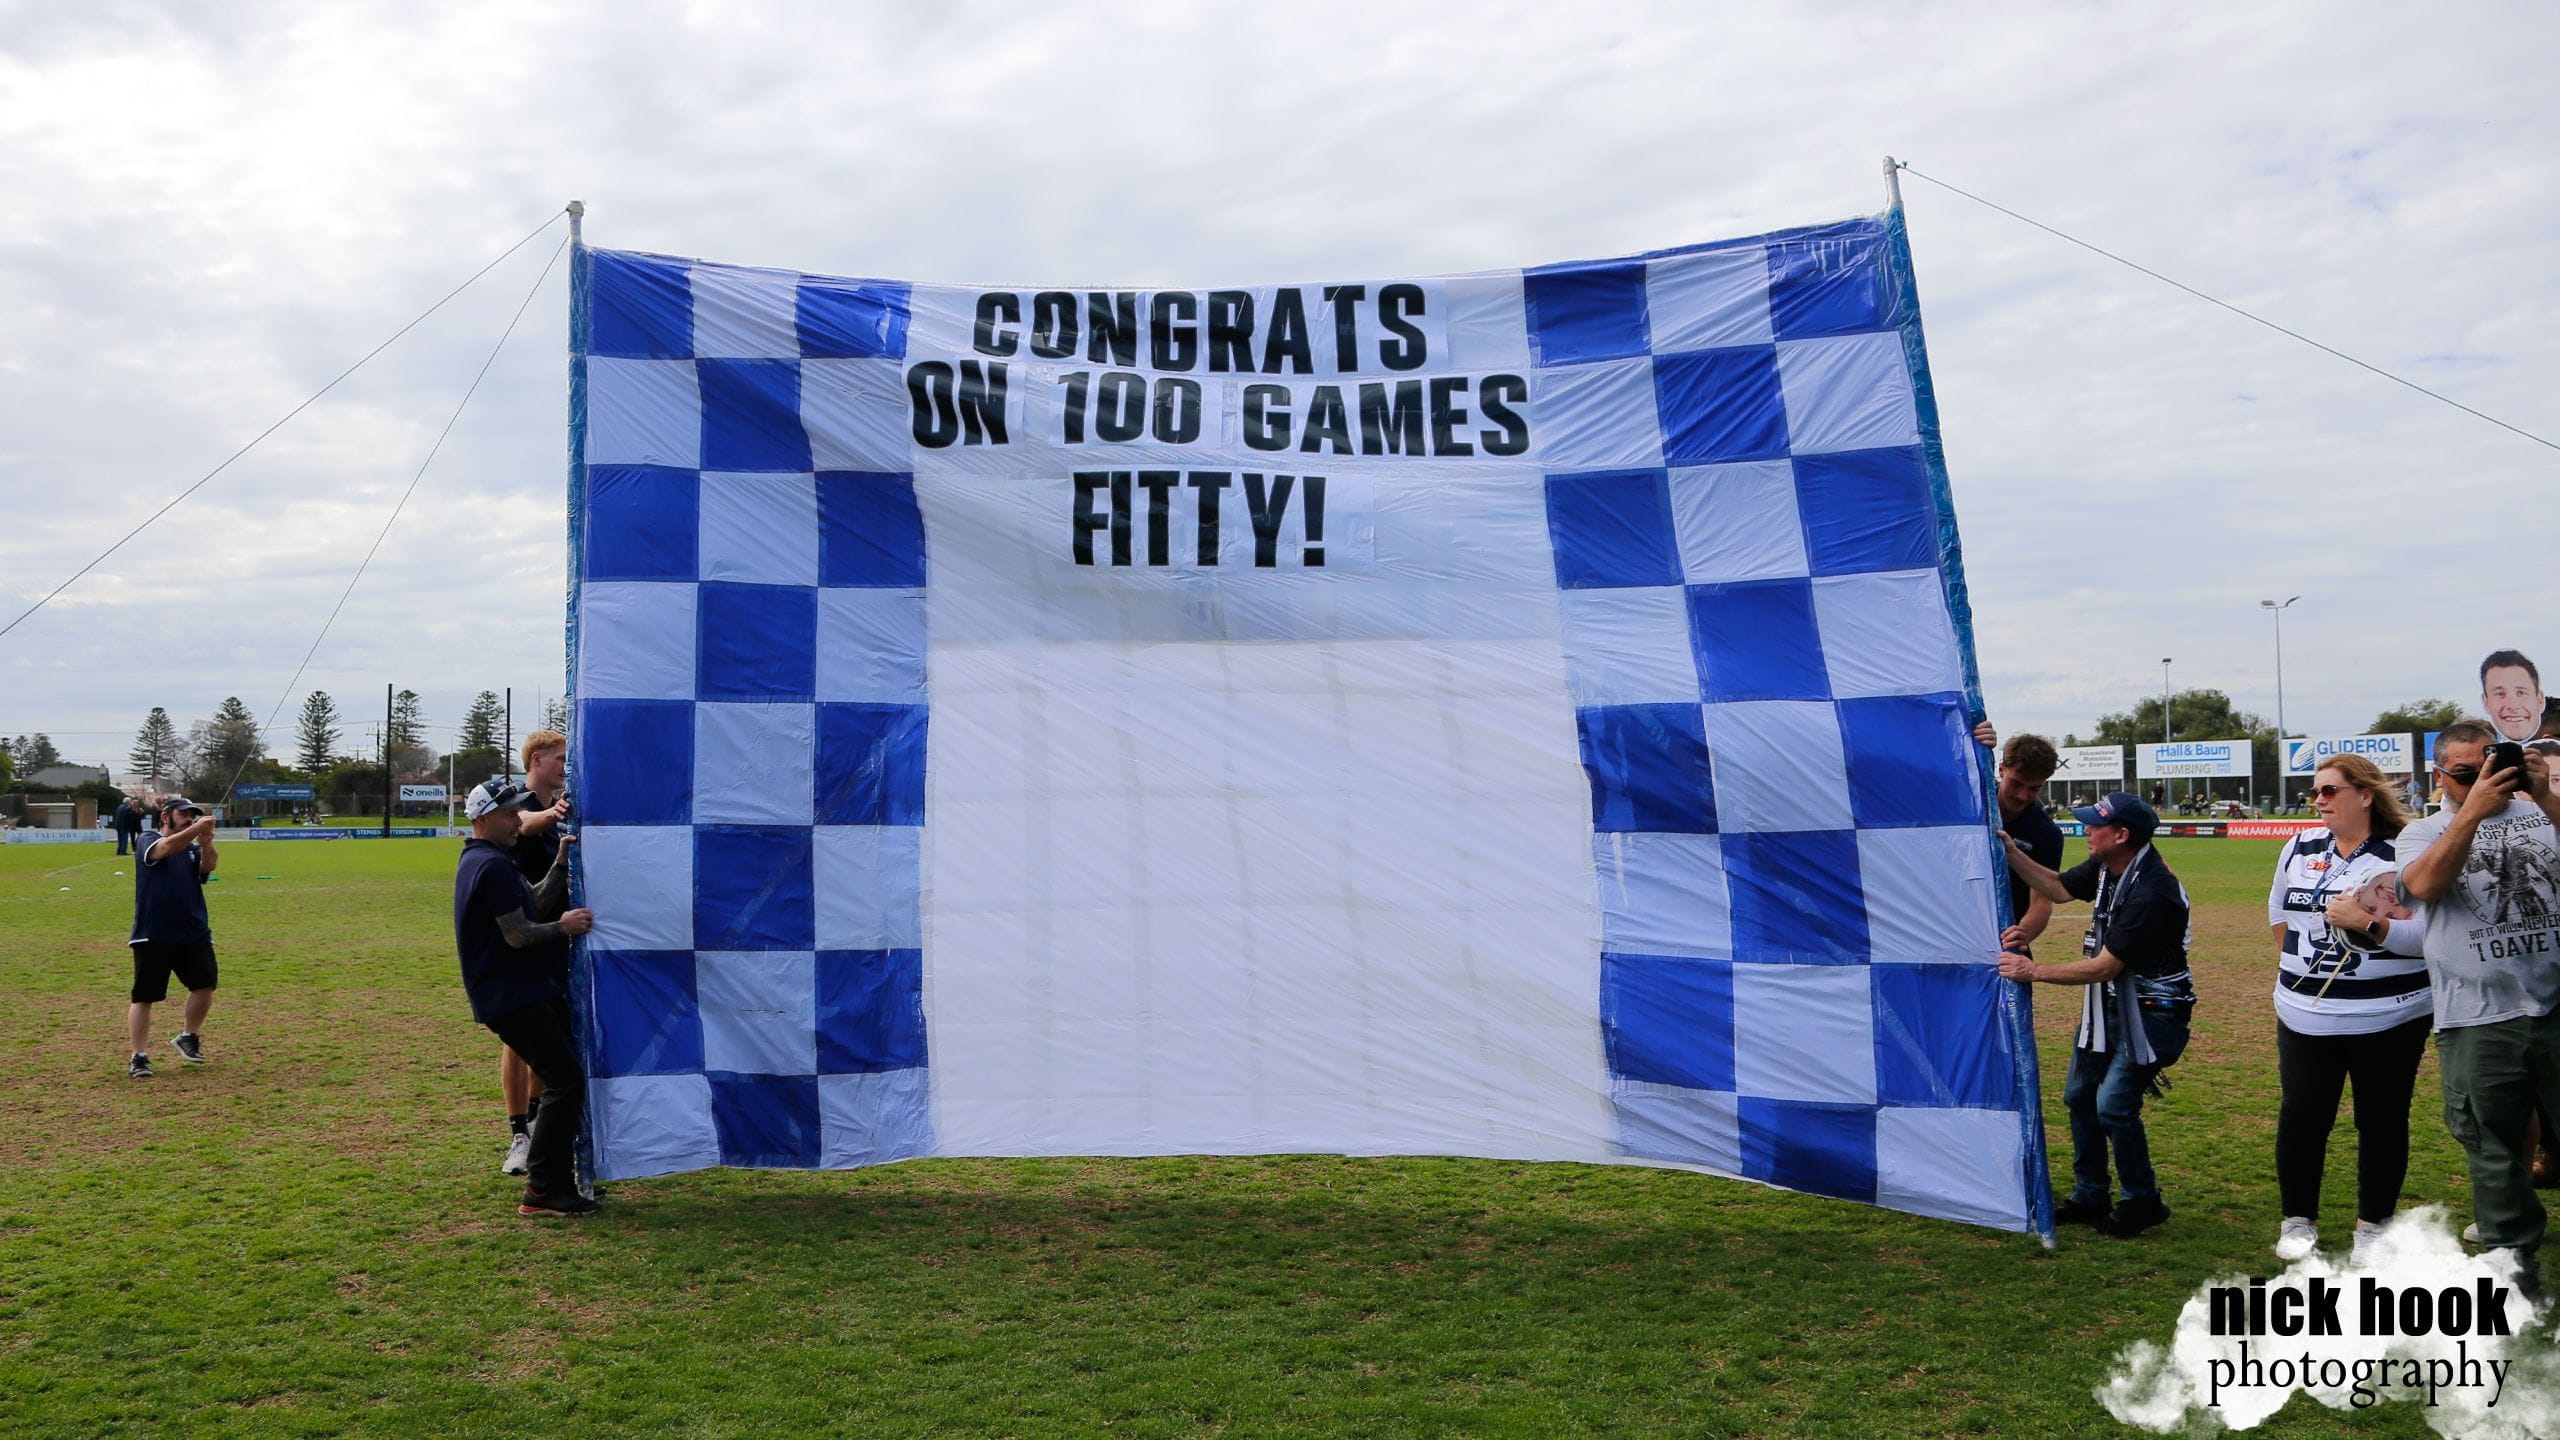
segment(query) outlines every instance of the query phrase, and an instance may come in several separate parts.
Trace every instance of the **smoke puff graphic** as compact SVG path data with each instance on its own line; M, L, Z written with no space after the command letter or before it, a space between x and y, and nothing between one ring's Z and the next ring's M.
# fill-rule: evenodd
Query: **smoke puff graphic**
M2298 1389L2333 1410L2415 1401L2438 1434L2470 1440L2523 1440L2560 1435L2560 1351L2541 1326L2544 1316L2515 1292L2516 1261L2505 1253L2468 1254L2449 1226L2443 1207L2428 1205L2394 1217L2363 1265L2345 1266L2314 1253L2267 1280L2266 1291L2305 1290L2316 1277L2346 1292L2340 1311L2346 1335L2213 1335L2211 1294L2216 1287L2250 1285L2247 1276L2216 1276L2182 1306L2172 1343L2137 1342L2119 1355L2115 1371L2095 1395L2119 1421L2158 1433L2251 1429L2282 1409ZM2368 1278L2398 1294L2411 1290L2477 1289L2482 1278L2507 1289L2505 1320L2513 1335L2482 1334L2476 1319L2463 1334L2361 1335L2358 1296ZM2437 1378L2432 1393L2424 1378L2414 1388L2405 1381L2412 1376ZM2259 1369L2245 1370L2243 1345Z

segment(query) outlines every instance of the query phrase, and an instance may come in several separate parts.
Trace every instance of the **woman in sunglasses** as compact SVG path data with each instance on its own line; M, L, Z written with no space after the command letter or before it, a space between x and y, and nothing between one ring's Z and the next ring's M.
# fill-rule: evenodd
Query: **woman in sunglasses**
M2392 843L2411 819L2381 770L2362 755L2337 755L2321 763L2311 794L2325 828L2298 834L2280 853L2269 901L2269 919L2280 950L2278 983L2274 993L2281 1092L2275 1156L2283 1214L2275 1254L2288 1262L2307 1256L2318 1244L2316 1223L2328 1144L2343 1090L2351 1081L2358 1143L2358 1202L2353 1251L2360 1257L2395 1208L2407 1167L2410 1101L2433 1014L2428 974L2420 955L2425 925L2377 898L2397 870ZM2364 922L2352 948L2328 919L2332 901L2352 898L2359 906L2347 912Z

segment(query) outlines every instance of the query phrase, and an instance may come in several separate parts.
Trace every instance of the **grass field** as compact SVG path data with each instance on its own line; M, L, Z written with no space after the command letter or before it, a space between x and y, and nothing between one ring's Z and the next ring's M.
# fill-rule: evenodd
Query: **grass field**
M2090 1395L2127 1342L2167 1339L2179 1303L2215 1271L2274 1269L2272 966L2262 905L2275 842L2171 841L2163 847L2199 902L2197 1037L2151 1127L2174 1221L2130 1243L2067 1232L2057 1252L2024 1238L1672 1171L1446 1160L1240 1159L921 1161L857 1173L709 1172L613 1185L604 1214L570 1226L515 1219L489 1037L468 1021L450 948L449 883L457 841L229 845L211 898L224 967L204 1068L165 1063L174 1005L161 1010L161 1079L127 1082L121 1040L130 868L105 846L0 847L0 1435L1137 1435L2093 1435L2123 1433ZM2439 1121L2431 1057L2420 1087L2409 1197L2468 1213L2459 1155ZM2331 1413L2299 1397L2262 1435L2424 1435L2414 1406ZM2067 1151L2058 1100L2069 995L2039 993L2050 1134ZM2354 1152L2342 1125L2327 1189L2331 1235L2348 1228Z

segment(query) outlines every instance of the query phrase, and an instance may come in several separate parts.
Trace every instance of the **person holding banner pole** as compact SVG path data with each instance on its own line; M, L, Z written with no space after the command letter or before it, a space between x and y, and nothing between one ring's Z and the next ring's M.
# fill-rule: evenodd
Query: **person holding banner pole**
M2424 923L2396 902L2395 840L2410 822L2384 772L2362 755L2343 754L2325 759L2314 774L2309 797L2326 828L2297 834L2280 851L2269 896L2269 922L2279 949L2279 974L2274 996L2281 1095L2275 1149L2282 1216L2274 1253L2290 1263L2317 1249L2319 1202L2329 1142L2340 1100L2351 1083L2358 1146L2358 1197L2352 1256L2360 1260L2396 1207L2408 1165L2409 1110L2432 1019L2432 997L2423 953Z
M527 736L520 753L529 788L523 798L517 836L509 854L528 884L539 886L551 871L560 851L561 825L570 807L565 791L566 737L557 731L541 730ZM532 1120L542 1092L542 1083L522 1057L502 1042L500 1068L501 1091L511 1130L501 1173L515 1177L528 1173Z
M2042 804L2042 791L2059 766L2059 756L2049 740L2028 732L2012 736L2000 753L1996 791L2003 834L2019 843L2037 864L2058 871L2064 850L2064 836ZM2002 934L2003 951L2031 957L2033 942L2046 930L2052 914L2052 902L2013 874L2010 884L2010 925ZM1976 726L1973 738L1987 749L1997 746L1996 730L1987 719Z

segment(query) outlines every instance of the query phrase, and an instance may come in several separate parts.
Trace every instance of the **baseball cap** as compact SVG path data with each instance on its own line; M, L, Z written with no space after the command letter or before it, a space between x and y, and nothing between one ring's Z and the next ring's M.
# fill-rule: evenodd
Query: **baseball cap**
M204 807L182 796L173 795L162 798L155 807L160 814L175 810L200 814L204 813Z
M2111 792L2094 805L2075 807L2072 813L2086 825L2117 825L2126 828L2137 842L2147 842L2158 831L2158 816L2146 802L2130 792Z
M465 803L465 812L468 819L475 821L499 809L514 807L528 792L503 777L493 777L470 790Z

